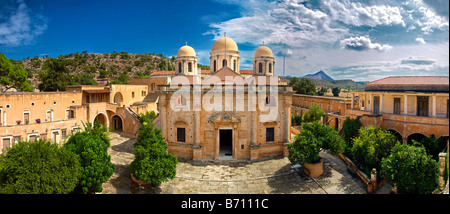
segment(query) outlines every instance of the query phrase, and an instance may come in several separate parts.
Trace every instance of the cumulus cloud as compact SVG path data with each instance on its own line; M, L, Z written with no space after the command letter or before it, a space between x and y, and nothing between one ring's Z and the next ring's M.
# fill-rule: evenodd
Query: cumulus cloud
M429 6L439 15L447 18L448 21L449 17L449 1L447 0L422 0L425 4Z
M415 39L415 41L421 44L426 44L425 40L423 38L419 37Z
M13 6L3 7L0 12L3 14L12 14L8 17L3 17L0 21L0 45L6 45L4 46L14 47L18 46L32 42L34 38L42 34L47 28L47 19L41 15L33 14L27 6L24 1L20 0Z
M268 3L263 6L256 4L252 5L253 8L247 8L250 12L245 16L229 20L219 23L212 23L210 26L212 30L205 33L215 35L215 39L222 36L224 31L237 42L251 42L254 44L261 44L263 40L269 44L283 44L292 47L303 47L312 43L321 43L319 42L331 43L341 38L343 34L348 33L347 29L337 26L331 26L331 21L327 14L319 10L308 8L298 0L286 0L282 1L277 1ZM260 7L264 7L263 11Z
M341 48L346 49L358 51L360 51L375 50L381 52L386 51L392 48L390 45L383 45L376 43L372 43L370 39L371 38L366 38L365 36L362 36L358 37L352 37L341 40L340 43Z
M402 16L400 12L400 8L386 5L381 5L365 6L358 2L351 2L347 0L345 1L329 0L324 2L325 9L330 11L330 15L334 20L338 20L343 22L346 24L356 26L368 26L373 27L379 25L399 25L406 26Z

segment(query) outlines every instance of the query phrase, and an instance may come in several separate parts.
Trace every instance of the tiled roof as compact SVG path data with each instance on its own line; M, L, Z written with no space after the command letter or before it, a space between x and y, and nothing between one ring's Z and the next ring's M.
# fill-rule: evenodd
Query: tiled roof
M365 82L364 89L366 91L404 91L427 92L449 92L449 77L443 76L391 76L378 80L366 83Z
M168 75L175 75L175 71L156 71L152 73L151 76L163 76L167 75L168 72Z
M367 83L364 85L383 85L387 84L400 85L449 85L449 77L443 76L391 76L385 78Z
M239 70L240 74L248 75L252 75L253 74L253 70L240 70L240 72Z

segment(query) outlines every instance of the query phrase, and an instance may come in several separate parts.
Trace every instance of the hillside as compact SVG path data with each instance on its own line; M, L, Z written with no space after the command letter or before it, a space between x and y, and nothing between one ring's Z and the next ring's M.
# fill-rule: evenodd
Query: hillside
M81 53L72 53L65 55L60 55L58 59L62 60L69 70L71 75L76 75L81 73L88 74L89 78L97 79L105 79L111 81L126 77L126 79L133 78L140 78L147 77L155 71L162 70L166 70L166 60L168 60L168 70L175 70L175 57L168 59L163 55L153 53L137 54L124 52L100 53L88 53L84 51ZM43 68L45 63L49 58L48 56L40 57L34 56L36 57L29 58L22 60L10 60L17 64L21 64L28 73L28 78L34 88L39 84L38 74ZM209 69L209 67L200 65L204 69Z

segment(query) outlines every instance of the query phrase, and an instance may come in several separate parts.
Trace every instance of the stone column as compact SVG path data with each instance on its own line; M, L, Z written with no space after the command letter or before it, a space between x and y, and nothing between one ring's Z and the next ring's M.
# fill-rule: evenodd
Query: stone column
M354 107L354 95L355 94L351 93L351 109L355 108Z
M408 103L407 99L407 95L404 95L404 113L406 116L408 111L407 110Z
M379 114L382 114L383 110L383 94L380 94L380 105L379 112L380 110Z
M166 94L159 96L159 104L160 108L159 113L161 127L161 134L165 139L167 143L168 141L168 134L166 124L166 114L167 110L166 99Z
M370 111L373 115L373 95L371 94L369 94L370 106Z
M436 96L432 96L432 117L436 117Z
M285 111L284 109L285 115L285 123L284 142L286 143L290 141L290 125L291 119L290 114L291 116L290 109L290 105L285 105Z

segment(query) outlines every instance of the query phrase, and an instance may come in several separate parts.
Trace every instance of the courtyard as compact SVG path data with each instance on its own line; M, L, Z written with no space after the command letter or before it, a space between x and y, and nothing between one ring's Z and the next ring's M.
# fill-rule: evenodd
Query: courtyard
M241 161L237 162L229 161L216 162L212 161L204 161L200 162L189 160L180 160L177 166L177 173L174 179L156 186L148 185L139 185L131 181L129 165L134 160L133 149L134 139L122 137L118 134L111 132L109 136L111 140L111 146L108 151L111 156L111 162L116 165L116 169L109 181L103 184L103 194L221 194L366 194L366 186L361 180L348 172L345 164L339 157L333 156L323 151L319 154L324 160L324 173L321 177L314 179L306 177L291 165L287 158L279 158L257 161ZM390 187L386 184L375 192L379 194L389 194Z

